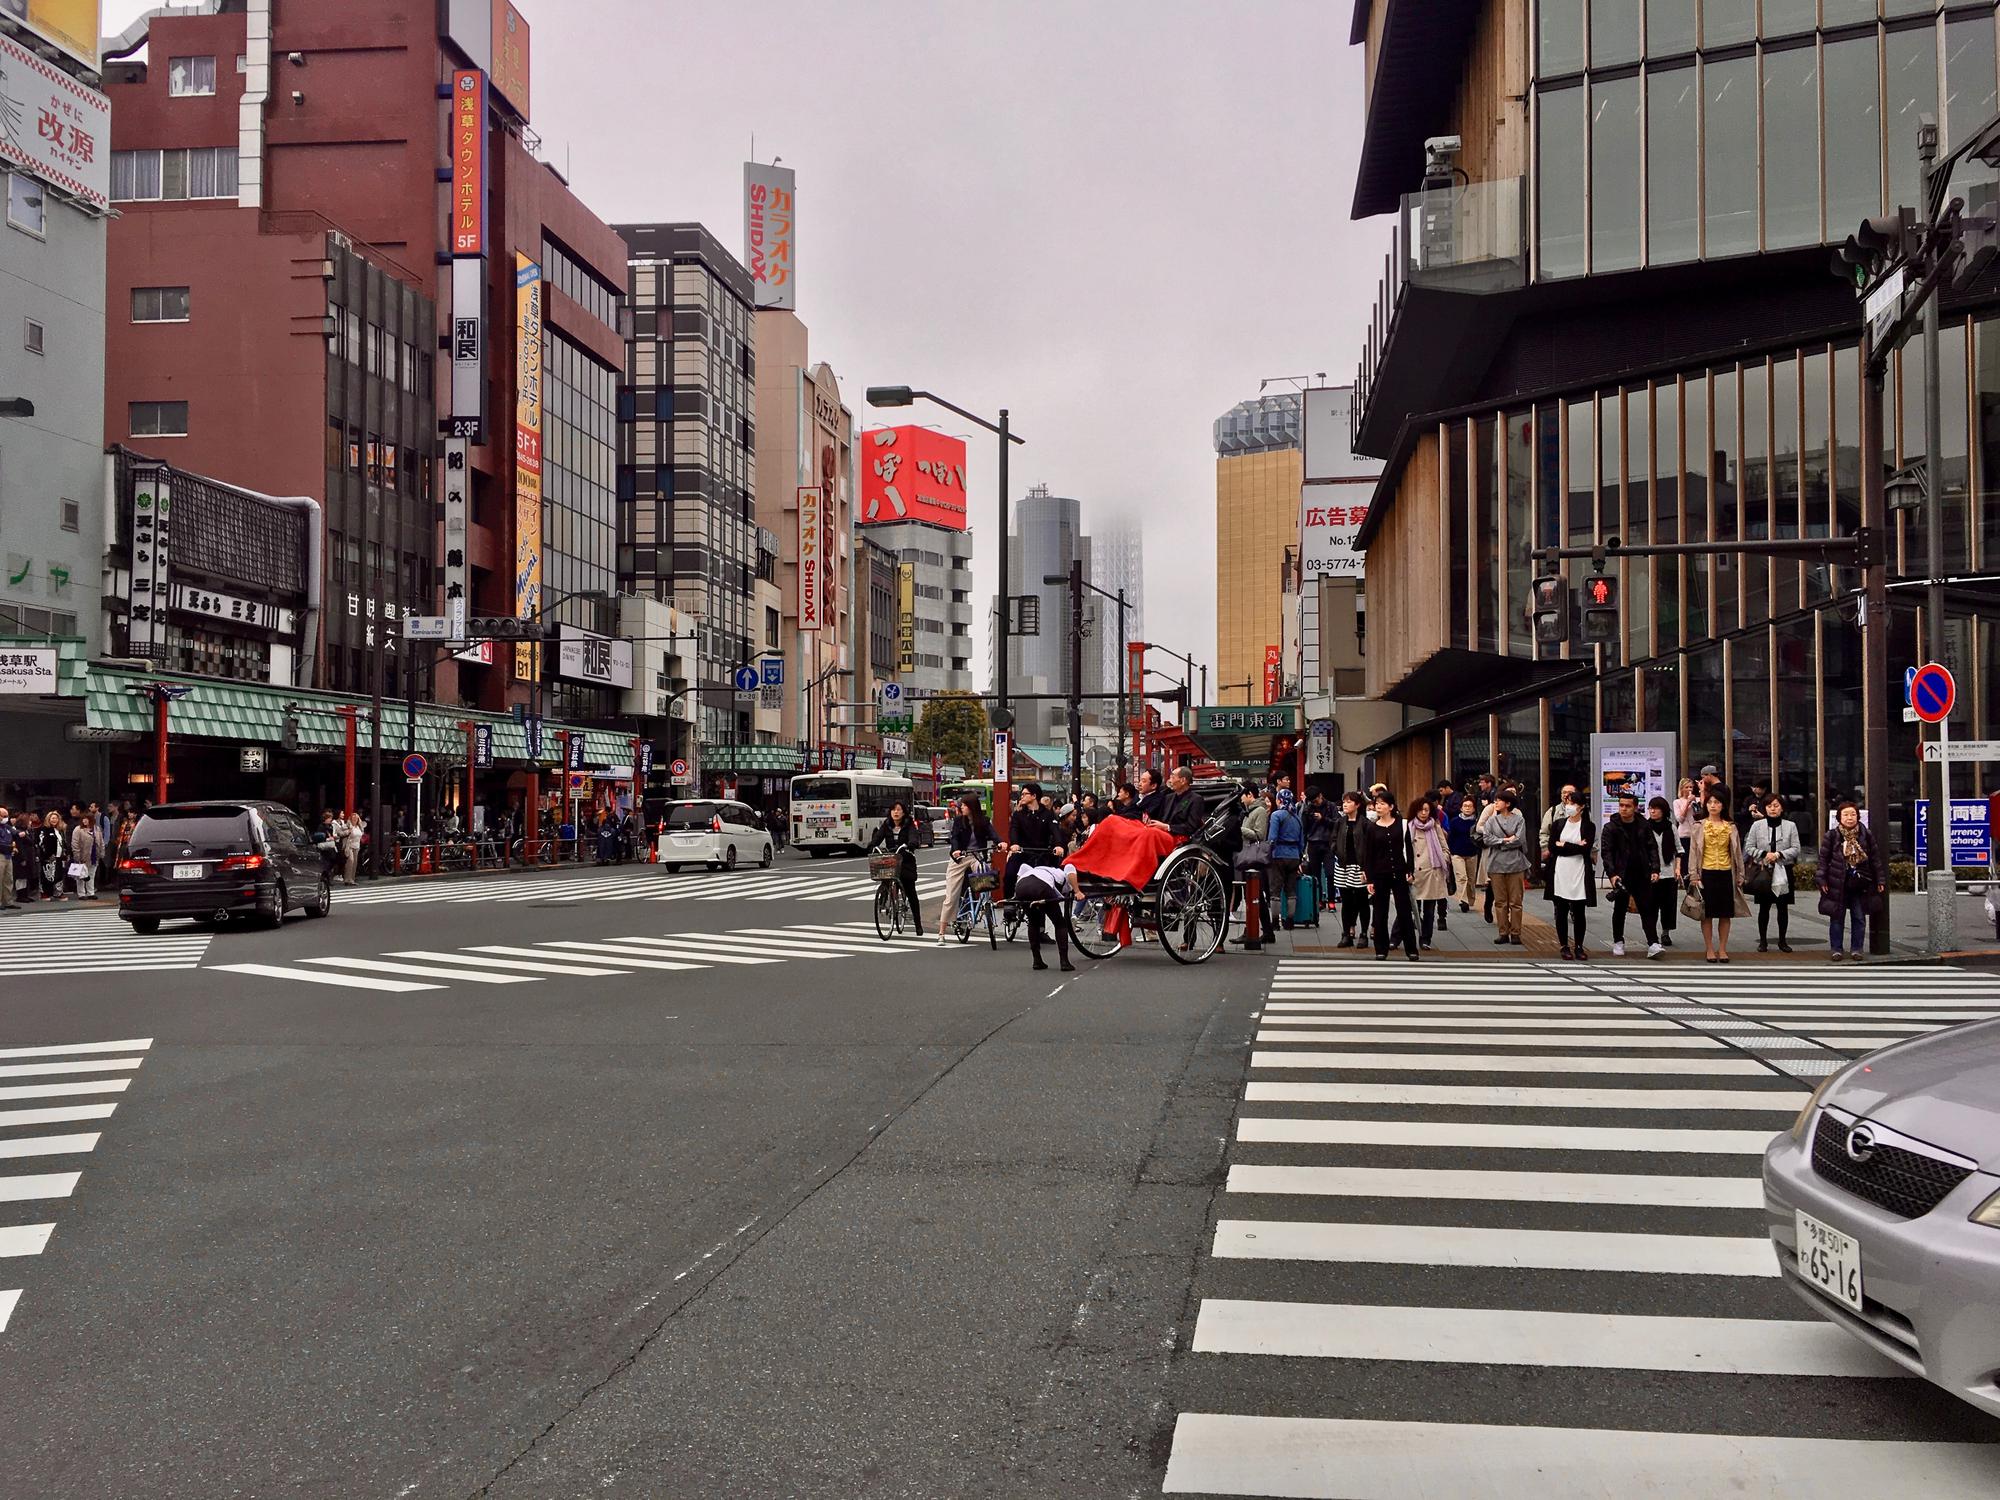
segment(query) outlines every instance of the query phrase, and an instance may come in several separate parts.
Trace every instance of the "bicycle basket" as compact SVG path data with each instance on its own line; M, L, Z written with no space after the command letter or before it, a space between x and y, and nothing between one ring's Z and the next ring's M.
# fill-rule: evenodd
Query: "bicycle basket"
M975 896L994 893L997 889L999 876L991 867L980 867L968 875L966 884L969 891Z
M871 856L869 860L869 872L871 877L878 882L896 880L900 873L900 856L894 853L883 855Z

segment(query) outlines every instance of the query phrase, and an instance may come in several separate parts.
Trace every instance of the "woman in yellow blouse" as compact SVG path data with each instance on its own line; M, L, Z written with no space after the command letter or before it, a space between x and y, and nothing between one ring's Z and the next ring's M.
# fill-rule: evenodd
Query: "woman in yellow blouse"
M1691 878L1699 881L1703 915L1701 921L1707 962L1729 963L1727 951L1731 921L1736 914L1744 868L1741 838L1735 825L1729 818L1723 797L1712 793L1706 800L1706 818L1696 825L1688 859L1695 869Z

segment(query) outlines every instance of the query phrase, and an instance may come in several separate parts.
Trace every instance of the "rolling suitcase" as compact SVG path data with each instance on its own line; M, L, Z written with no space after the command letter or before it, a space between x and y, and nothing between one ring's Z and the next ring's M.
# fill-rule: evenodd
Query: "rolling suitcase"
M1323 895L1314 876L1303 870L1298 877L1289 896L1289 917L1296 925L1317 928L1320 924L1320 914Z

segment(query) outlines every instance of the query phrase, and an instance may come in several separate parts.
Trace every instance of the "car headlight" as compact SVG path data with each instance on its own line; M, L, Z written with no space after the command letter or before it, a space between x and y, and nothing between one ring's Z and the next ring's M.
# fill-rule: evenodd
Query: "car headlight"
M1844 1075L1849 1069L1843 1068L1827 1076L1814 1090L1795 1121L1789 1132L1793 1140L1802 1144L1805 1140L1808 1126L1823 1097Z
M1991 1227L2000 1228L2000 1191L1996 1191L1981 1204L1970 1216L1971 1221Z

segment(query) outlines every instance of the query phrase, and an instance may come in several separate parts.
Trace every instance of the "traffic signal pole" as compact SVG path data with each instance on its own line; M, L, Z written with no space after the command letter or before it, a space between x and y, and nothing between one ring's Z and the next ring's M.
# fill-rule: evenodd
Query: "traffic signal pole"
M1925 384L1924 415L1925 445L1924 483L1927 541L1926 657L1943 661L1946 635L1943 539L1941 424L1941 288L1934 277L1925 299L1923 316ZM1928 950L1934 956L1957 949L1955 872L1950 859L1951 809L1947 727L1940 723L1940 753L1932 783L1926 878ZM1919 127L1918 146L1921 174L1929 200L1940 200L1942 184L1931 183L1938 153L1938 130L1935 118L1925 115Z
M1875 548L1863 571L1864 585L1861 625L1863 667L1864 803L1869 810L1889 808L1889 705L1887 547ZM1864 380L1860 418L1861 520L1864 533L1887 539L1884 461L1883 407L1887 365L1876 361L1871 327L1865 321L1860 334L1859 361ZM1890 952L1889 895L1885 891L1882 909L1869 931L1870 952L1882 956Z

